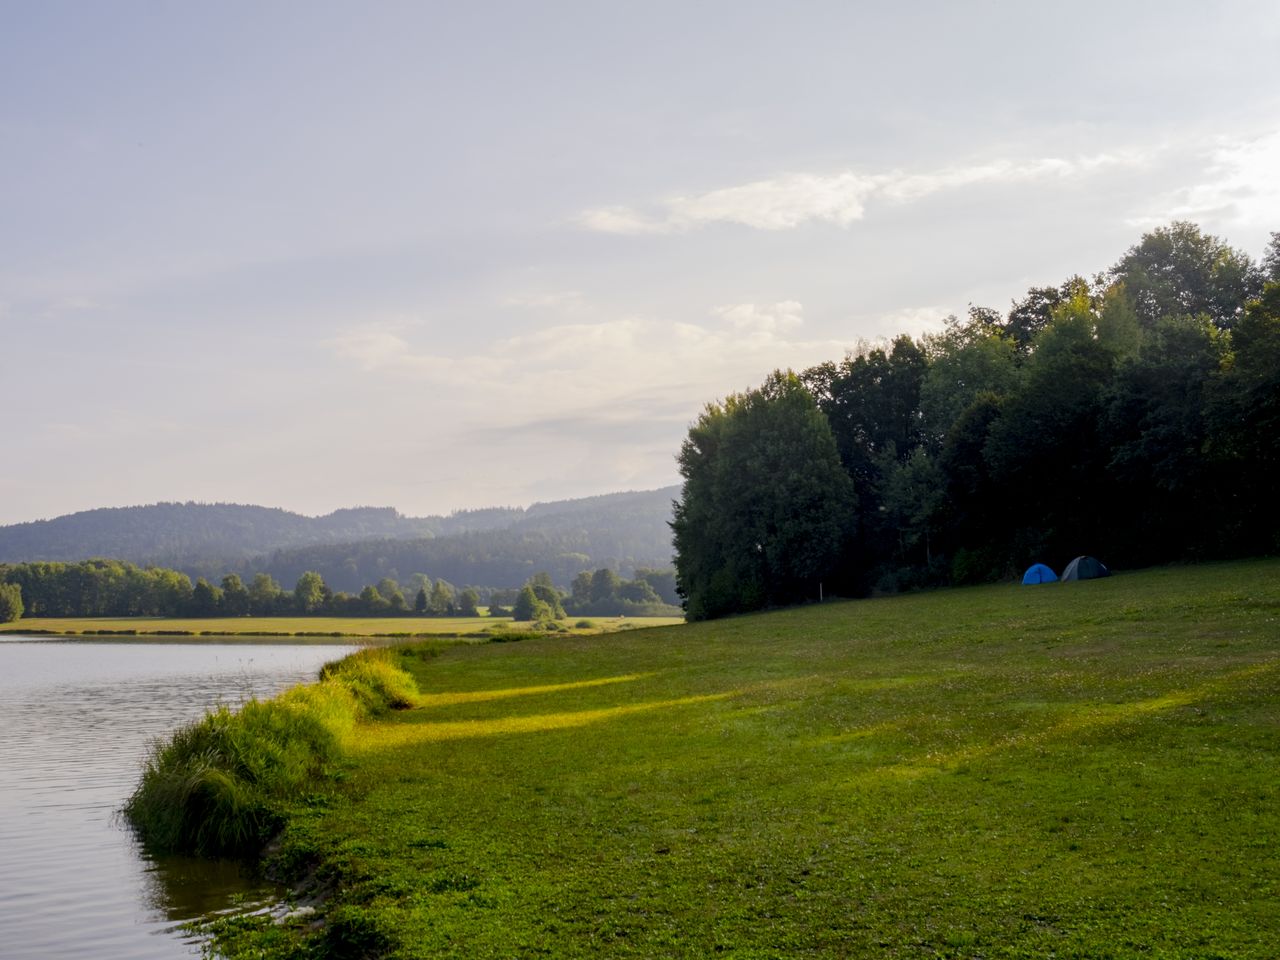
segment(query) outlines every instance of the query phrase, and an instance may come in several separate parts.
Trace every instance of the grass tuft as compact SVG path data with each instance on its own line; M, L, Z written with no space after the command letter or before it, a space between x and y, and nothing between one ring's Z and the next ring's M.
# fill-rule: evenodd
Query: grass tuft
M155 745L137 788L125 805L124 815L150 850L208 855L251 855L259 851L280 827L286 807L315 792L313 788L332 778L357 722L417 704L419 696L414 680L395 665L388 650L365 650L323 668L319 683L296 687L269 701L251 700L238 710L222 706Z

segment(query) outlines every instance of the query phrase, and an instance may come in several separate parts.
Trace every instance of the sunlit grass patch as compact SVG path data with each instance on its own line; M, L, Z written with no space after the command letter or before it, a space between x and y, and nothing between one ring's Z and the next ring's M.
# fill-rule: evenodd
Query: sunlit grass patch
M599 709L498 717L486 720L441 721L379 726L371 729L360 739L359 750L372 751L421 743L488 737L499 737L571 729L622 718L645 712L667 710L731 698L731 692L687 697L671 700L636 703Z

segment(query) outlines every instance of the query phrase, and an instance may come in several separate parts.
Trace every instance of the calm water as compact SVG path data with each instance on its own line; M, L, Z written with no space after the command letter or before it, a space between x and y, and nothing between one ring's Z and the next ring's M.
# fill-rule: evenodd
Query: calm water
M314 679L320 666L347 653L352 647L264 643L127 643L14 638L0 639L0 957L28 959L81 957L134 959L200 956L200 947L179 929L180 922L230 907L238 897L267 898L273 891L243 875L235 864L183 860L153 861L144 856L116 813L135 786L149 743L218 703L239 703L251 696L268 696L288 686Z

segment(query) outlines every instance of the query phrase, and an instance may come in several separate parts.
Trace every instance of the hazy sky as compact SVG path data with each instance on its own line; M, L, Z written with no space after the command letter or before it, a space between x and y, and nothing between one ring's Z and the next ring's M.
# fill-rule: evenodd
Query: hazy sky
M1280 4L1258 3L751 3L333 3L0 2L0 524L101 506L187 499L260 503L315 513L356 504L392 505L412 515L675 483L677 446L705 402L758 383L772 369L838 358L861 340L923 331L974 303L1004 308L1028 288L1107 268L1150 226L1187 217L1257 257L1280 222Z

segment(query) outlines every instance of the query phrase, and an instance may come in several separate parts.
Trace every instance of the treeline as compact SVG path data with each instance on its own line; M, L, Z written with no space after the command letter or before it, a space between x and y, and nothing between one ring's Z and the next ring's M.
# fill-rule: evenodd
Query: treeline
M0 566L0 622L27 617L109 617L154 616L179 617L320 615L347 616L479 616L481 605L490 604L495 615L505 615L518 605L521 590L455 586L447 581L417 572L402 583L387 577L356 592L333 591L317 571L305 571L287 591L269 574L257 573L246 584L237 573L228 573L216 584L168 568L139 567L126 561L96 559L77 563L37 562ZM622 580L612 569L580 574L568 596L557 590L548 574L542 571L529 579L560 618L566 609L575 614L606 615L669 615L676 598L674 570L641 569L635 581ZM546 619L541 615L522 619Z
M404 586L387 578L354 594L331 590L317 572L305 571L288 591L267 573L256 574L246 583L235 573L226 574L217 585L168 568L141 567L125 561L97 559L75 563L46 562L0 565L0 601L16 590L17 616L38 617L115 617L148 616L181 617L318 615L373 615L478 616L483 593L475 588L458 589L446 581L415 573Z
M574 577L569 594L561 592L546 572L539 572L529 579L520 590L495 590L490 599L490 612L494 615L510 615L517 620L550 620L573 616L680 616L681 611L674 570L637 568L634 579L622 579L613 569L601 568L592 573L584 571Z
M1006 312L975 306L936 335L909 337L795 374L775 373L762 387L709 406L692 428L679 456L684 483L674 522L679 587L692 620L817 598L821 592L849 595L1006 578L1037 559L1059 568L1074 555L1091 552L1119 566L1264 553L1280 546L1280 507L1275 494L1280 468L1280 234L1273 234L1262 263L1181 221L1145 235L1108 271L1089 280L1075 276L1056 286L1033 288Z

